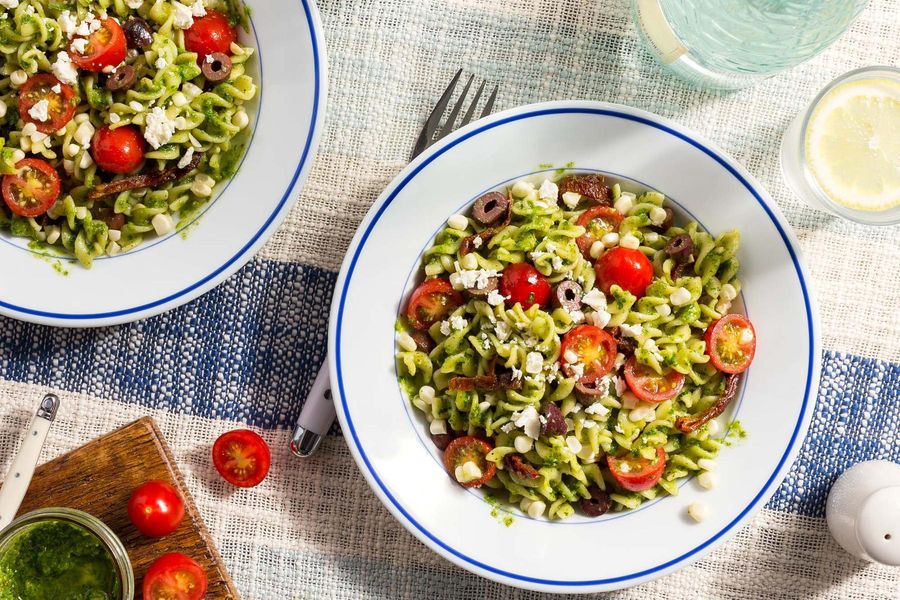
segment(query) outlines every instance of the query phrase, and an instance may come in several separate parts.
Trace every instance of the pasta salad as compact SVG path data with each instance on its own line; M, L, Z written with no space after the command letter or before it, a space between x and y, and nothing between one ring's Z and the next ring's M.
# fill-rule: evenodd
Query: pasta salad
M100 255L112 256L135 248L147 237L167 235L187 224L210 198L216 184L233 176L244 152L250 121L245 105L257 95L257 84L246 70L254 50L238 43L238 28L249 30L248 10L237 0L0 0L0 171L4 203L0 203L0 229L31 240L30 245L73 256L87 268Z
M709 488L714 459L725 441L717 418L736 396L740 376L754 359L756 334L747 317L729 311L740 291L737 229L715 237L693 222L679 225L661 193L648 192L637 195L608 184L602 175L558 172L551 178L519 181L505 190L491 192L477 199L469 215L454 215L423 255L423 282L416 287L398 320L397 375L412 404L425 414L433 442L442 452L450 477L464 487L485 487L532 517L566 518L578 511L590 517L634 508L663 494L675 495L683 478L705 473L700 482Z

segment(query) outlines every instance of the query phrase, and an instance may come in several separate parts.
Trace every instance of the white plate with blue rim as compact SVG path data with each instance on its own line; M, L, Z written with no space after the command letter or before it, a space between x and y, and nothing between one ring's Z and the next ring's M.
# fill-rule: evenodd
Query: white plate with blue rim
M251 31L239 30L239 42L256 50L246 69L259 85L259 93L248 106L252 134L236 176L215 186L211 200L179 229L162 237L149 238L130 252L95 258L91 269L82 268L78 262L54 252L30 248L27 241L0 231L0 281L11 282L0 286L0 314L36 323L72 327L106 326L141 319L175 308L212 289L250 260L275 231L295 202L313 161L324 123L327 92L326 50L319 13L314 0L279 0L263 4L249 0Z
M808 277L793 233L766 191L738 163L697 134L653 114L618 105L589 102L557 102L523 107L500 113L463 128L423 154L398 175L373 206L354 237L337 282L330 323L330 367L337 411L348 445L371 489L404 527L441 556L474 573L508 585L547 592L590 593L632 586L668 574L704 556L736 533L773 494L796 456L809 425L819 376L819 329ZM530 518L515 507L500 505L497 513L481 491L461 488L443 469L440 452L429 440L428 423L399 390L395 363L395 322L415 285L422 254L453 213L465 212L479 196L516 180L548 171L539 165L570 165L577 171L599 172L633 190L652 189L664 193L682 218L689 214L715 235L738 226L741 231L742 308L750 315L757 332L758 348L740 395L720 421L739 419L748 436L719 453L716 487L709 492L690 480L678 492L644 504L637 510L610 513L596 518L576 515L561 521ZM687 507L697 501L708 507L708 517L698 523L687 517Z

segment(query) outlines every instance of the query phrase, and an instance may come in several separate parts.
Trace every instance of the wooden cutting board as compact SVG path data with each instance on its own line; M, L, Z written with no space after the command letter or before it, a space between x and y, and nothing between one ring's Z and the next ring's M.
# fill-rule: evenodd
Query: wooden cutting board
M104 521L120 538L128 552L135 573L136 598L142 598L141 585L145 572L155 559L168 552L180 552L193 558L205 569L209 583L207 599L238 599L239 596L229 576L176 466L170 449L152 418L145 417L93 441L82 447L38 467L20 511L20 515L35 509L50 507L68 507L85 511ZM185 518L177 531L161 539L154 539L143 536L131 524L127 515L127 504L133 489L148 480L161 480L169 482L178 490L185 503Z

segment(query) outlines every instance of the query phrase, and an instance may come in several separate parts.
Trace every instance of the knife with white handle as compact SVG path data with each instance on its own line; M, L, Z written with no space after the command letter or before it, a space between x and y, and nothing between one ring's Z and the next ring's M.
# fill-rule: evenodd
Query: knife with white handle
M8 472L0 491L0 531L12 522L26 494L39 459L41 451L59 407L59 398L53 394L47 394L41 402L32 421L25 439Z
M321 367L302 408L290 445L292 452L298 457L309 457L315 452L334 421L336 414L331 392L328 364L326 360Z

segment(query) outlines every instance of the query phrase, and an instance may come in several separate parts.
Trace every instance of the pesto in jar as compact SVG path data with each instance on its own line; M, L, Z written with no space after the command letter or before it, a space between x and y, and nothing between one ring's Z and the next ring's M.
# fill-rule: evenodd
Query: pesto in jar
M99 538L79 525L61 520L46 520L27 526L20 531L0 549L0 600L117 600L121 594L121 584L117 567L111 554Z

